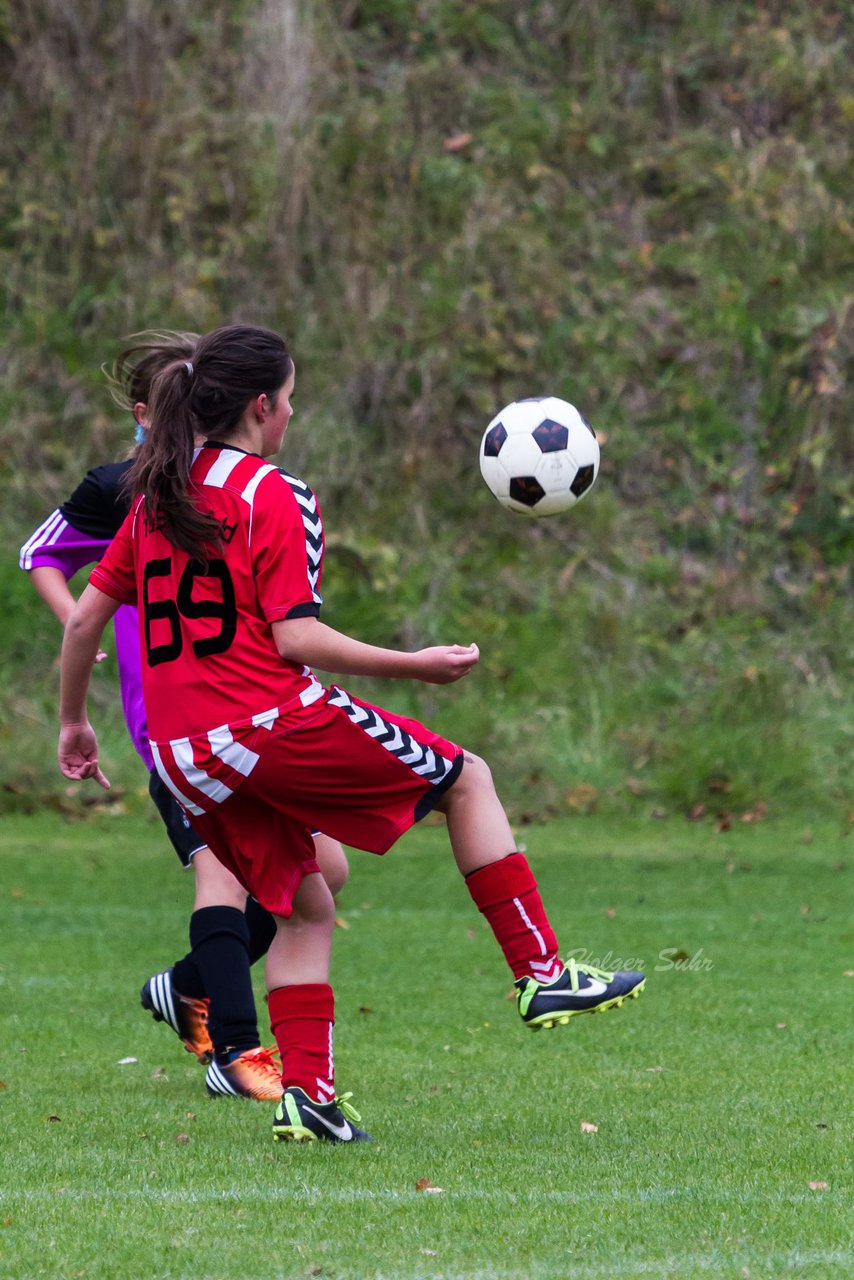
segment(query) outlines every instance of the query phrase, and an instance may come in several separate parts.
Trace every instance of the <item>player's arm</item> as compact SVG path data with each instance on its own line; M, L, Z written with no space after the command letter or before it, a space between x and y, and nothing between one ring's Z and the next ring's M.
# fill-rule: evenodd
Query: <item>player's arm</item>
M90 583L86 587L65 626L61 660L60 727L58 754L60 768L64 775L75 780L93 778L107 790L110 784L98 766L98 746L96 737L87 718L86 699L91 672L104 628L119 606L120 601L104 593Z
M54 614L63 627L73 611L76 603L75 599L68 586L64 573L57 567L50 565L41 565L30 570L30 578L37 593Z
M344 675L361 675L391 678L409 678L437 684L453 683L466 675L480 658L477 645L434 646L413 652L386 649L361 642L335 630L313 617L299 617L272 622L272 630L279 654L286 661Z
M39 565L29 571L30 578L37 593L54 614L64 628L75 607L76 601L68 585L64 571L53 565ZM108 654L99 647L95 657L95 662L102 662Z

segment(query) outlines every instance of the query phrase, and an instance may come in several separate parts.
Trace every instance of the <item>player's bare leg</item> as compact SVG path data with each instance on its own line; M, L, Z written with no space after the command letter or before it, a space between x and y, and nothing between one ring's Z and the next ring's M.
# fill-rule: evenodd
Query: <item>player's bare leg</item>
M247 896L246 891L233 874L217 858L210 848L206 846L197 851L192 857L192 865L195 875L194 911L213 906L225 906L244 910Z
M341 892L349 877L349 867L346 855L340 842L320 833L314 835L315 855L322 874L334 899Z
M457 780L441 798L435 807L446 815L449 837L459 870L465 876L486 865L504 858L515 851L516 842L504 809L494 787L491 771L485 761L466 751L464 766Z
M276 917L277 933L268 951L266 963L266 979L268 991L285 986L309 983L328 983L332 934L335 916L334 898L322 874L314 873L304 877L294 897L292 915L287 919Z

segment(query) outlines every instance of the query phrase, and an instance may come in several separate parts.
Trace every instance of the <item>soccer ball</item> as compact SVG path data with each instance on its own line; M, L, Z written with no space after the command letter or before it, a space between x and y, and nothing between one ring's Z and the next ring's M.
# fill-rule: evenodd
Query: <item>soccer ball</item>
M559 398L548 396L517 401L507 406L491 421L483 435L480 450L480 469L487 486L503 507L520 514L536 517L554 515L575 505L592 487L599 471L600 451L593 428L574 406Z

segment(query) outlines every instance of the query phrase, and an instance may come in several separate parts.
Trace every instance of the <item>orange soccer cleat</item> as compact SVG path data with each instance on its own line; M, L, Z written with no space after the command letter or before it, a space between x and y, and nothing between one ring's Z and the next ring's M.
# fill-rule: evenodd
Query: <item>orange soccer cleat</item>
M275 1050L258 1047L235 1054L230 1061L215 1058L211 1061L206 1074L206 1085L210 1096L245 1097L260 1101L279 1101L283 1094L280 1065L275 1057Z
M150 978L143 986L140 995L143 1008L151 1012L155 1021L163 1021L173 1029L182 1041L186 1050L192 1053L204 1064L211 1062L213 1055L213 1047L208 1030L208 999L195 999L182 995L172 984L172 970L169 969Z

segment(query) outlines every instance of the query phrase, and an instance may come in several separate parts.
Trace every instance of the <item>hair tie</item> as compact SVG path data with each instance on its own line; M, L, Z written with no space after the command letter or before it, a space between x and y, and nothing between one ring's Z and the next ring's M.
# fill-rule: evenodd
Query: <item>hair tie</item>
M192 377L194 372L194 368L193 364L189 361L184 361L188 376Z

